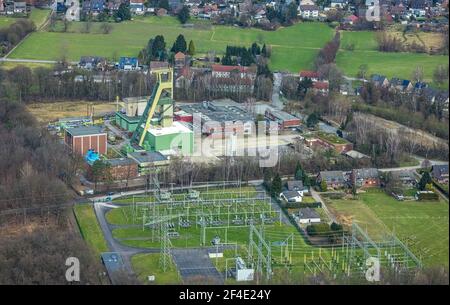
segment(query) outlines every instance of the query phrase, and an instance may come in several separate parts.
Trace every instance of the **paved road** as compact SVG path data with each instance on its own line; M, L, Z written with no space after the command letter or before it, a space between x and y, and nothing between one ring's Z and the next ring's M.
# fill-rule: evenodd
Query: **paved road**
M206 284L224 284L224 279L223 275L219 272L213 264L210 258L208 249L172 249L172 254L174 261L181 276L185 282L189 282L191 280L202 280Z
M333 222L338 223L333 213L330 212L326 204L319 194L313 189L311 187L310 191L312 196L317 202L321 202L323 210L324 210L331 222Z
M161 251L158 249L149 249L135 248L123 245L119 242L112 236L112 232L107 221L106 222L105 214L114 206L98 202L97 202L94 205L94 210L99 223L108 246L110 252L117 252L122 256L124 264L125 272L131 276L135 276L134 272L131 265L131 257L136 254L141 253L158 253ZM114 279L111 280L114 282Z

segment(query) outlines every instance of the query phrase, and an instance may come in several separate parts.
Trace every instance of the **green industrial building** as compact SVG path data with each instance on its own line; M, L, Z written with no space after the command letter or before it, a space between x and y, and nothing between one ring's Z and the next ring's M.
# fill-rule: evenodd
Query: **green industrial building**
M122 128L122 129L127 131L130 132L134 132L136 129L138 125L141 118L141 116L129 116L125 114L120 112L116 112L115 118L116 124Z

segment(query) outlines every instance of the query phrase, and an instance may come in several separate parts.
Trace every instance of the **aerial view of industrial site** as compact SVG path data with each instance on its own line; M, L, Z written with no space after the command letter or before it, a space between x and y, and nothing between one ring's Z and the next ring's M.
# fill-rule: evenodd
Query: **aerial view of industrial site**
M274 302L283 295L276 290L288 285L337 286L449 285L449 0L0 0L0 285L144 286L153 295L162 291L178 302Z

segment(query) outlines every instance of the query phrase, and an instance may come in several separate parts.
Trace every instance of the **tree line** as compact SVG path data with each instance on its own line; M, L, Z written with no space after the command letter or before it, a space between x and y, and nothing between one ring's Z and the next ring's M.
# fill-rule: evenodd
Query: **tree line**
M57 65L51 68L44 67L40 67L33 69L20 65L12 69L8 70L0 68L0 97L27 102L41 102L57 100L94 100L111 101L115 100L116 96L122 97L135 96L146 96L152 88L154 81L151 75L131 71L127 72L118 71L100 72L89 71L81 69L68 70L64 65Z
M191 39L188 45L184 35L179 34L168 52L167 44L163 35L158 35L150 39L147 44L145 48L140 51L138 58L145 64L149 65L151 61L168 61L173 63L175 53L181 52L192 56L196 53L196 48L194 43Z
M20 19L9 26L5 28L0 28L0 56L7 54L11 50L26 36L30 33L36 30L36 26L32 21L25 19Z

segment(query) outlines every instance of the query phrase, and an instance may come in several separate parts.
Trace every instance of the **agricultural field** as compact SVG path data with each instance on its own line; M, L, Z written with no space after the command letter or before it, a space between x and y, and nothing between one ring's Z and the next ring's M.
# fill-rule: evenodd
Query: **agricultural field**
M80 231L84 239L87 243L95 252L99 257L102 252L108 251L108 247L106 241L103 236L103 233L98 223L92 206L88 204L78 204L73 208L76 219L80 229Z
M433 72L436 66L441 65L448 65L449 61L448 56L440 55L433 55L414 53L406 53L402 52L398 53L379 52L376 50L377 46L376 40L374 32L366 32L343 32L341 40L341 49L338 53L336 60L337 64L347 76L356 76L361 65L367 65L368 71L368 75L376 73L386 75L388 78L395 77L410 79L413 71L418 67L423 67L425 82L433 83ZM350 45L354 45L354 50L352 51L345 49Z
M46 124L61 118L81 116L87 116L87 105L93 105L94 109L94 116L100 116L106 113L116 111L116 103L101 102L73 101L58 101L54 102L31 104L27 105L27 109L35 116L40 123Z
M438 202L414 201L405 201L401 202L386 194L382 190L374 189L361 194L355 199L350 198L344 199L333 199L325 198L328 208L332 210L339 218L355 222L362 228L366 230L373 239L382 239L385 234L395 233L411 250L417 257L421 258L424 266L434 266L443 265L448 266L449 254L448 242L449 234L449 221L448 216L449 210L448 203L442 200Z

